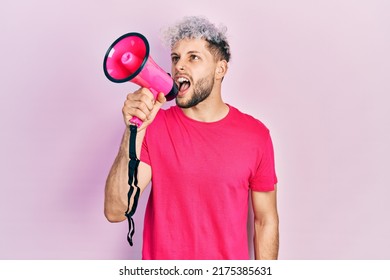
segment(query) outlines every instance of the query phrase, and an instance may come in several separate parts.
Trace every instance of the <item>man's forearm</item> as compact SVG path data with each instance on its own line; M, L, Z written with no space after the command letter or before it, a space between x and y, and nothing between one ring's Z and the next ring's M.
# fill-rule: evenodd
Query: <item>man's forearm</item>
M126 210L127 206L126 198L128 189L127 180L128 150L129 132L127 128L122 138L121 144L117 155L108 175L106 182L105 189L104 212L107 219L111 222L116 222L123 221L125 218L124 214Z
M129 145L130 133L128 127L124 133L118 153L108 175L106 182L105 191L104 212L107 219L112 222L117 222L125 220L125 216L124 214L127 208L127 194L129 189L128 182L128 172L129 150ZM137 156L139 157L143 139L146 132L142 131L137 134L136 144Z
M254 248L255 252L255 260L275 260L278 258L279 244L279 234L278 223L274 222L267 224L268 223L255 222Z

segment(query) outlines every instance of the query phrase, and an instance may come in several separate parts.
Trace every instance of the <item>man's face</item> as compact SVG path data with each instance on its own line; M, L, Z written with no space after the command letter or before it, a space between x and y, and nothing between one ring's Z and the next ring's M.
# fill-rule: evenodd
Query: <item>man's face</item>
M188 108L195 106L207 98L210 94L213 88L215 75L216 63L213 56L207 48L207 42L202 39L183 39L175 44L175 45L172 49L171 59L172 57L172 73L175 81L179 88L179 92L176 98L176 102L179 107Z

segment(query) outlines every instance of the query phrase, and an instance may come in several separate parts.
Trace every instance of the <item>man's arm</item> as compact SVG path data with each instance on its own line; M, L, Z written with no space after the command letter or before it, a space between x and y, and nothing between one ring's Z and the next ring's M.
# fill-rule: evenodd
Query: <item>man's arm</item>
M111 222L120 222L126 219L125 212L128 206L127 195L129 190L128 179L129 146L130 133L128 127L123 136L118 154L112 166L106 181L105 191L104 212L107 219ZM138 167L138 186L142 193L149 183L151 179L151 167L141 161ZM137 155L139 156L142 142L146 131L144 130L137 133L137 137L136 141L137 147ZM130 205L132 205L133 200L131 198Z
M277 209L276 188L275 184L275 190L268 192L260 192L252 191L252 203L254 214L254 245L255 259L259 260L263 259L274 260L278 259L279 243L279 221Z
M128 181L129 143L130 136L129 125L129 121L134 115L144 122L138 129L136 140L136 149L137 157L140 158L141 149L147 126L153 121L158 111L166 100L164 95L160 93L155 101L153 95L148 89L142 88L135 92L128 94L122 110L123 115L126 127L121 143L118 154L112 166L106 181L105 189L104 212L107 219L111 222L119 222L126 219L125 212L128 206L127 195L129 190ZM138 186L142 193L149 183L151 179L151 167L140 161L138 168ZM133 202L133 198L130 199L130 210Z

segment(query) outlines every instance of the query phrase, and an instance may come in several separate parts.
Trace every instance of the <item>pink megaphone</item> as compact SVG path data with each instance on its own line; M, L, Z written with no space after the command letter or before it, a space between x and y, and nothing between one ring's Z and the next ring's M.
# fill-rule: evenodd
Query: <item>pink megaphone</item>
M108 49L104 58L103 66L106 77L112 82L119 83L130 81L142 87L150 89L156 99L158 93L161 92L165 95L167 100L172 100L178 95L178 89L170 75L166 73L163 69L156 64L149 54L150 49L147 39L141 34L133 32L134 33L128 33L118 38ZM134 117L129 121L139 127L142 125L142 121L136 117Z

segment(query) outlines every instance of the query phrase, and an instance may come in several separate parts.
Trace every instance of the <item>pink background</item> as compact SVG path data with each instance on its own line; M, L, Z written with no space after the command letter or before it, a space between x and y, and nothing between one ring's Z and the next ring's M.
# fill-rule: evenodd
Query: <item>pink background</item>
M140 258L143 216L147 195L143 196L136 218L137 228L134 247L130 248L126 242L127 223L109 224L103 216L103 195L105 179L116 154L124 127L120 110L127 93L138 88L131 83L115 84L107 80L102 71L102 59L109 45L122 34L134 31L142 32L150 40L152 57L169 72L169 50L163 47L158 37L160 28L186 15L205 15L215 22L227 24L233 55L228 75L223 84L224 97L227 102L260 119L270 128L274 142L279 184L279 205L281 238L280 259L390 259L389 185L390 131L390 3L384 0L358 1L337 0L317 1L221 1L200 0L194 1L91 1L59 0L17 1L3 0L0 11L1 95L1 118L0 259L115 259Z

